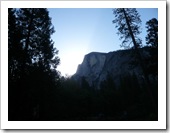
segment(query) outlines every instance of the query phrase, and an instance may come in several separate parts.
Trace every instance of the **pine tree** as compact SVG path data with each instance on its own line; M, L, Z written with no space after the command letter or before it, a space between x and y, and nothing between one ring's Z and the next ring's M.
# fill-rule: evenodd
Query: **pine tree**
M15 9L9 8L8 9L8 62L9 60L8 69L9 81L13 81L18 79L20 74L21 62L21 58L20 54L22 53L22 46L20 41L22 37L22 35L19 28L17 21L16 14L15 16L16 11Z
M52 39L51 41L51 35L55 32L54 29L54 28L51 22L51 18L49 16L49 11L48 13L47 9L41 8L35 8L37 9L31 8L24 8L19 10L17 15L18 17L20 27L21 25L23 37L22 39L24 52L23 58L23 62L24 68L26 64L31 64L35 63L38 65L42 64L46 70L50 69L51 68L56 68L59 63L59 58L56 56L58 52L54 47L54 43Z
M146 37L146 43L152 47L155 48L159 47L158 46L158 20L156 18L152 18L152 19L146 22L147 33L148 33Z
M139 35L141 31L140 30L140 25L141 21L140 16L136 9L137 8L115 8L117 9L113 9L113 13L115 16L115 20L114 18L113 23L116 23L116 28L118 28L118 35L122 36L120 38L120 39L124 39L123 43L122 41L122 46L125 47L127 47L127 42L131 41L130 42L130 45L133 41L133 47L135 50L135 56L143 71L144 77L145 75L146 83L147 81L150 85L148 76L146 72L146 68L143 59L139 50L139 47L141 43L141 39L136 35ZM129 45L128 46L129 48Z
M118 32L116 33L120 36L120 40L123 39L121 46L122 47L128 48L133 47L136 49L136 48L140 47L140 46L142 42L140 38L137 36L141 33L140 28L141 21L140 16L136 9L134 8L115 8L117 9L113 9L113 14L115 15L115 19L112 21L115 25L116 22L116 28L118 28ZM133 44L131 47L132 42ZM129 44L127 43L130 42Z
M55 88L58 83L59 77L59 73L56 69L60 61L57 55L58 51L54 46L54 43L50 36L54 33L54 28L51 22L51 18L49 17L49 13L47 9L41 8L23 8L19 9L9 9L8 15L9 19L8 24L8 38L9 42L8 46L9 56L9 67L10 77L14 77L16 79L15 82L10 82L15 80L9 77L9 120L37 120L48 119L52 116L50 116L55 99Z
M142 42L140 38L136 35L139 35L141 31L140 30L140 25L141 21L140 16L136 9L137 8L115 8L117 9L113 9L113 13L115 16L115 20L114 18L113 23L116 23L116 28L118 28L118 35L122 36L120 38L120 39L124 39L122 43L122 46L126 48L127 46L128 48L131 43L133 43L133 47L135 50L135 54L137 58L138 62L140 65L142 69L145 79L147 86L147 90L151 100L154 112L156 110L156 106L155 103L151 90L151 86L147 72L147 69L143 59L139 50L139 48ZM130 40L130 44L128 45L127 44Z
M137 35L140 34L140 28L139 24L141 23L140 16L136 9L134 8L117 8L113 10L113 14L115 15L115 20L114 18L113 23L116 23L116 28L118 28L118 35L122 36L119 38L122 39L124 38L124 42L123 40L122 44L125 48L126 46L127 42L131 41L130 44L133 42L133 46L135 50L135 54L137 58L138 62L140 65L143 71L143 73L145 77L147 83L150 84L148 76L146 72L146 68L143 59L139 50L139 46L141 43L141 39L138 38Z
M158 20L156 18L152 18L152 19L146 22L147 33L148 33L146 37L146 43L149 47L150 45L150 51L149 49L150 56L151 57L147 59L149 65L148 66L148 73L154 76L155 77L157 77L158 73Z
M13 112L17 111L14 109L18 108L17 104L14 103L18 103L19 100L17 99L15 94L17 94L17 90L16 83L20 77L21 73L21 58L20 54L22 53L22 47L20 42L21 38L21 34L18 25L16 15L16 9L8 8L8 117L11 119L15 118L15 113Z

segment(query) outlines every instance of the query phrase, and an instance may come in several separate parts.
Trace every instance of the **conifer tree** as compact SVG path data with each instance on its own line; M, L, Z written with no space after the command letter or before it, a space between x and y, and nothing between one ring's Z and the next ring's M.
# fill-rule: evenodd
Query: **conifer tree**
M149 45L151 45L151 47L156 48L158 47L158 20L156 18L152 18L152 19L146 22L147 33L148 33L146 37L146 43Z
M52 39L51 40L51 35L55 32L54 29L54 28L51 22L51 18L49 17L49 13L47 9L41 8L35 8L37 9L31 8L22 8L24 9L20 9L17 14L19 23L22 29L23 38L22 39L24 53L23 57L23 65L35 63L40 64L42 64L45 68L47 70L50 68L56 68L59 63L59 58L56 56L58 52L54 47L54 43Z
M22 46L20 41L22 37L22 35L19 28L17 21L16 14L15 16L16 11L15 9L9 8L8 9L8 62L9 60L8 67L8 74L10 81L13 80L17 80L15 79L19 78L21 65L21 58L20 54L22 53Z
M148 67L148 73L154 76L155 77L157 77L158 73L158 20L156 18L152 18L152 19L146 22L147 33L148 33L146 37L146 43L149 47L150 45L150 52L149 50L150 56L151 57L147 59L148 64L151 64Z
M147 90L151 100L154 112L156 110L156 106L155 103L151 90L151 86L147 72L147 69L143 59L139 50L139 48L142 43L141 39L137 36L141 33L140 29L140 25L141 21L140 16L136 8L115 8L117 9L113 9L113 13L115 16L115 20L114 18L113 23L116 23L116 28L118 28L118 30L117 34L120 35L120 39L124 39L121 46L126 47L124 48L128 47L129 48L131 43L133 43L133 46L132 46L135 50L135 54L137 58L139 64L142 69L145 79L147 86ZM127 43L130 42L129 44Z
M135 49L139 47L141 47L140 46L142 42L140 38L138 36L141 32L140 27L141 21L140 16L136 9L134 8L115 8L117 9L113 9L113 14L115 15L115 19L112 21L115 25L116 23L116 28L118 28L118 32L117 33L120 37L120 39L125 39L122 42L121 46L127 48L129 48L134 47ZM133 45L130 44L134 43L133 44Z
M57 55L58 51L54 46L54 43L50 36L54 33L54 28L51 21L48 10L44 8L22 8L20 9L9 9L8 16L8 37L9 45L8 43L9 59L9 76L13 78L9 78L9 98L8 96L9 104L9 120L40 120L49 119L51 114L52 109L55 99L55 88L58 82L60 75L56 69L60 61ZM15 81L12 79L16 79Z

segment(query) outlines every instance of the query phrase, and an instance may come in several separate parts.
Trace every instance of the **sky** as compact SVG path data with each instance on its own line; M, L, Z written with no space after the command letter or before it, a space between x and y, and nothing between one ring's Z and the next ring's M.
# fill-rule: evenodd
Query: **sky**
M58 55L60 59L60 64L57 69L60 71L63 76L69 75L70 76L76 73L77 68L79 64L81 64L85 55L91 52L102 52L106 53L122 49L124 49L120 47L121 42L122 42L117 34L117 30L112 22L114 18L111 8L49 8L49 15L52 19L52 23L55 29L55 33L52 36L53 41L55 42L54 47L56 47L59 51ZM141 25L142 33L138 36L142 38L142 43L145 45L146 30L145 25L147 21L153 18L158 18L158 8L136 8L141 16L142 23Z

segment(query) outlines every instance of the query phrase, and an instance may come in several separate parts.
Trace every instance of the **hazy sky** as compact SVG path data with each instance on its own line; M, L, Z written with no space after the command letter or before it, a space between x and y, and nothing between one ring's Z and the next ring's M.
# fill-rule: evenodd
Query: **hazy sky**
M49 9L50 16L52 19L52 23L54 26L56 32L53 34L52 38L55 42L55 46L59 51L58 55L61 61L59 67L58 65L58 69L64 77L66 75L64 74L71 75L76 72L78 64L82 63L84 55L94 51L99 52L108 52L117 50L122 49L120 46L121 42L118 35L116 34L117 30L112 22L114 16L111 8L54 8ZM141 15L142 25L141 24L142 32L140 35L143 41L143 44L145 44L146 31L145 27L146 21L147 21L153 18L158 18L158 9L152 8L140 8L136 10L138 10L140 15Z

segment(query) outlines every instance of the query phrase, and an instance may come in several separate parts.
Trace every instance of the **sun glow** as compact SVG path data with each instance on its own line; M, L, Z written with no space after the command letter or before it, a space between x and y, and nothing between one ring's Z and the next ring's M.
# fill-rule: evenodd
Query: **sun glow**
M66 75L70 76L76 73L78 65L81 64L84 58L85 54L87 54L86 51L86 49L82 48L72 48L74 49L69 49L62 53L61 53L62 55L60 59L61 61L59 67L58 65L58 70L61 72L62 76L66 76ZM59 56L60 58L60 55Z

